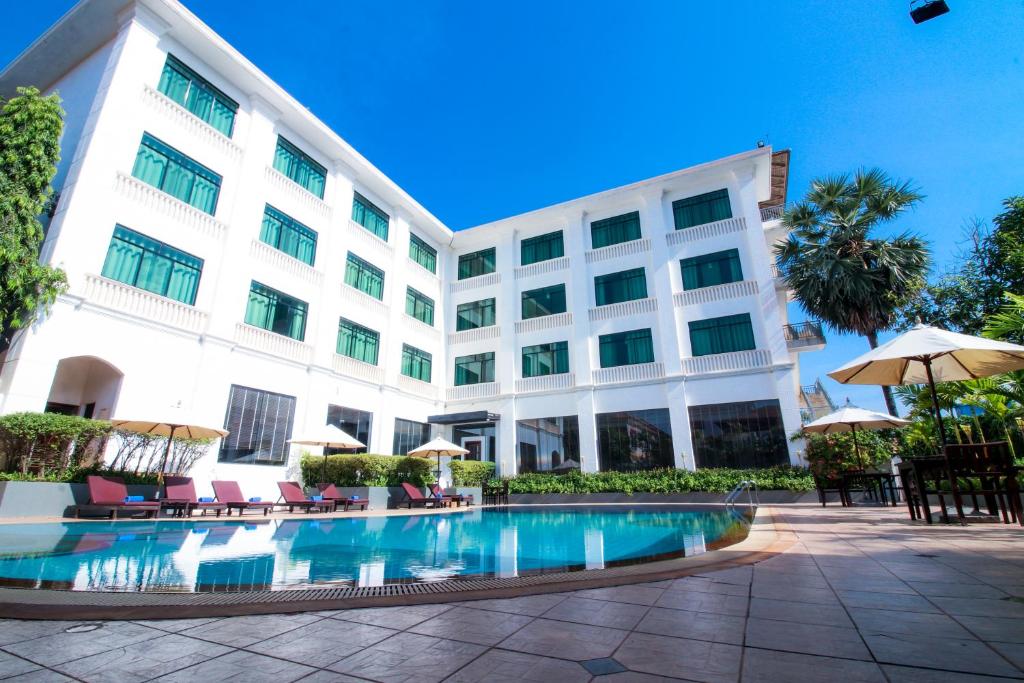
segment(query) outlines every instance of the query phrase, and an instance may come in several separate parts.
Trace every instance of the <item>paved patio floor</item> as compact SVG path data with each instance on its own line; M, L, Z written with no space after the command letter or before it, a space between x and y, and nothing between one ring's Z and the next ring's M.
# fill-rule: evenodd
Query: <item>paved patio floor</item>
M251 683L358 681L528 681L638 683L677 680L710 681L981 682L1024 678L1024 530L995 524L926 527L908 523L903 509L779 506L775 509L797 536L789 551L758 564L662 582L506 599L449 604L197 620L91 623L0 620L0 679L15 681L243 681Z

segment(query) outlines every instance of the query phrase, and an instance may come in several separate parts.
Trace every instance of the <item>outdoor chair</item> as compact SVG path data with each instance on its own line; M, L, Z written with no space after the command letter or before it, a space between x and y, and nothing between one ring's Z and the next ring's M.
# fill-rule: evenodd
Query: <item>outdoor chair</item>
M296 507L308 513L317 510L328 513L335 511L335 504L333 500L322 498L319 500L307 497L302 488L297 482L278 482L278 486L284 503L278 503L282 507L287 506L289 513L294 512Z
M429 487L431 493L435 498L440 497L448 501L449 504L454 502L458 508L464 503L468 506L472 505L473 499L472 495L452 494L444 493L440 486L436 484Z
M1019 484L1016 477L1016 469L1008 444L1003 442L951 445L945 446L945 455L951 470L951 478L957 482L953 494L958 510L962 511L962 498L966 495L971 496L975 512L980 512L978 497L982 495L991 516L1001 516L1004 523L1017 522L1024 527L1024 518L1022 514Z
M75 507L75 518L79 517L80 513L90 511L107 513L113 519L118 518L119 513L143 513L147 517L157 517L161 509L161 503L157 501L135 500L135 496L129 496L127 488L122 478L112 476L90 475L87 478L87 485L90 497L89 505Z
M165 486L164 497L161 502L166 507L169 503L179 505L183 504L185 514L190 517L194 510L201 510L204 517L208 511L214 511L219 518L222 511L227 511L229 507L224 503L208 500L199 500L196 493L193 479L189 477L167 476L164 481Z
M230 516L233 509L238 510L240 517L246 509L262 510L265 516L276 506L271 502L265 502L257 498L245 499L237 482L223 480L211 482L217 501L226 505L228 510L227 514Z
M406 496L405 500L400 502L399 506L406 504L410 510L414 506L427 507L425 506L438 507L446 505L445 499L440 499L430 496L424 496L418 489L407 482L403 482L402 487Z
M822 507L826 507L827 503L827 497L829 493L836 493L842 506L847 506L846 493L841 479L830 479L815 475L814 478L817 494Z
M343 506L343 511L347 512L350 507L357 507L361 510L366 510L368 507L368 499L347 497L340 493L334 483L318 483L317 487L324 499L333 501L336 509L339 505Z

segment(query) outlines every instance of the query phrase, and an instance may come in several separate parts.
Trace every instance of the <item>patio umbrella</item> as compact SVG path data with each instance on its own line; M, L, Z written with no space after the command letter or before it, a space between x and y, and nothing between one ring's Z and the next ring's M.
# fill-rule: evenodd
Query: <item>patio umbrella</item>
M580 462L571 458L564 461L560 464L550 469L552 472L577 470L580 469Z
M845 432L852 433L855 450L858 460L863 468L864 462L861 456L857 439L857 431L907 426L909 421L887 414L862 409L852 406L848 403L843 408L803 426L804 432L827 434Z
M844 384L895 385L920 384L927 383L931 392L941 445L945 445L944 429L935 387L936 382L976 379L1024 368L1024 346L951 332L919 324L910 330L828 374L832 378Z
M167 437L167 443L157 478L162 482L164 471L168 462L172 444L175 438L196 439L213 439L225 437L230 433L223 429L194 425L169 422L115 419L111 421L112 426L117 429L150 435Z
M461 456L469 453L469 451L442 438L438 437L425 444L407 452L407 456L418 457L426 457L436 456L438 465L438 486L440 483L440 478L441 456Z
M289 440L290 444L319 446L324 448L323 456L322 477L326 482L327 448L353 449L366 447L363 443L335 425L327 424L316 433L308 435L304 438L294 438Z

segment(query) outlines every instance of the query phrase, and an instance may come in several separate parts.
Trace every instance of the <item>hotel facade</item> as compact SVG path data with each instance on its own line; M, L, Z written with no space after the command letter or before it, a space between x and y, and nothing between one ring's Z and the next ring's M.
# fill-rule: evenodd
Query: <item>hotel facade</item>
M766 466L799 462L799 447L787 437L800 427L799 353L825 345L819 326L787 321L787 292L774 266L770 245L786 235L780 221L790 154L765 147L474 228L453 232L176 1L170 0L83 0L0 74L0 96L9 97L23 84L60 94L67 117L42 259L67 271L69 290L7 352L0 377L0 412L51 410L99 418L160 419L224 427L230 431L190 472L202 486L211 479L239 479L253 494L276 495L275 481L296 477L301 448L287 442L332 422L366 443L370 453L402 453L438 434L463 445L473 458L494 461L501 476L527 471L628 470L662 467Z

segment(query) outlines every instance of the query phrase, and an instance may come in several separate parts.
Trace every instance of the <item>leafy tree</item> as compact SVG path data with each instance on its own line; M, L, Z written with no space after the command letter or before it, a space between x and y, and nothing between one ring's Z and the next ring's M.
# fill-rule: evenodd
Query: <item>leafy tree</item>
M45 210L58 160L63 111L56 95L44 97L34 88L18 88L18 95L5 102L0 110L0 354L11 346L17 332L31 324L41 311L45 311L66 288L66 276L62 270L40 263L39 256L44 234L38 218Z
M1005 211L994 218L995 228L990 237L987 251L985 264L988 275L997 281L1001 282L1004 290L1018 294L1024 294L1024 196L1014 196L1003 201Z
M789 238L776 246L776 256L787 283L806 312L836 330L864 335L873 349L878 345L878 333L892 327L899 312L923 285L929 258L928 248L922 239L907 232L887 240L872 233L921 200L922 196L906 182L893 180L879 169L858 171L852 178L846 174L813 180L805 198L784 213L783 223L790 231ZM896 405L889 387L882 387L889 413L896 414Z

